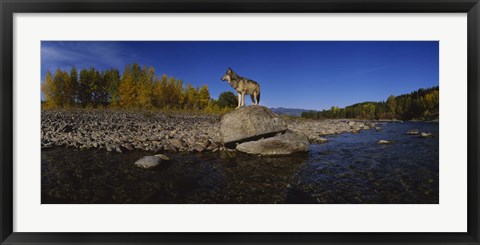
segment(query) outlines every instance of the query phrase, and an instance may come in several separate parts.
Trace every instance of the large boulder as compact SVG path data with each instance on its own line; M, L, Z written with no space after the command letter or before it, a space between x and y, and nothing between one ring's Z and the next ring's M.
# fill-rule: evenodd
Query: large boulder
M221 119L220 126L220 132L222 141L226 147L234 148L237 143L239 143L256 140L265 137L270 137L287 130L287 126L284 120L267 108L262 106L245 106L224 115Z
M283 155L290 154L296 152L304 152L308 151L309 145L309 141L306 135L302 133L290 130L287 130L284 134L280 134L276 136L255 141L245 142L236 146L236 150L250 154L267 155Z

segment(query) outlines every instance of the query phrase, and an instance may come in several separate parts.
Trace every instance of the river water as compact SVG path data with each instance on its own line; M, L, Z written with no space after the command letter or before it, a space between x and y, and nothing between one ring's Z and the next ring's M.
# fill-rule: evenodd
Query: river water
M120 154L94 150L82 150L67 148L58 148L42 150L41 162L42 188L42 203L142 203L173 204L188 203L203 204L226 203L313 203L336 204L359 203L365 204L404 203L439 203L439 134L438 123L416 122L394 123L380 123L381 130L366 130L356 134L345 133L326 137L329 141L323 144L310 144L310 152L280 157L252 156L235 152L165 154L172 160L153 170L140 169L132 165L137 159L153 153L137 151ZM426 138L405 134L411 129L432 133L434 137ZM381 139L394 142L392 144L382 145L376 144Z

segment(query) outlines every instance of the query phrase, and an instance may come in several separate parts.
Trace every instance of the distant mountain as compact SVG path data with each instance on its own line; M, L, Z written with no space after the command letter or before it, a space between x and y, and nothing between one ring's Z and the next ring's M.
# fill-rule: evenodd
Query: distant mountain
M310 111L311 110L300 109L288 108L278 107L276 108L269 108L275 113L281 115L297 116L300 117L302 112Z

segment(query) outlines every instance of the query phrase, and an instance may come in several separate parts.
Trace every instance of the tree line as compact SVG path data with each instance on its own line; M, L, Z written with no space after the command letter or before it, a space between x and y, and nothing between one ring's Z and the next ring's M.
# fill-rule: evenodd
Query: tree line
M81 69L79 73L74 65L69 72L58 68L52 76L51 71L47 71L44 82L42 82L42 89L46 100L42 103L44 108L103 108L107 107L116 108L150 109L201 110L208 112L224 112L236 106L236 96L231 92L225 92L221 94L218 100L212 99L207 84L197 88L189 84L184 85L183 81L166 75L157 76L154 68L135 64L127 64L122 74L116 68L100 71L92 67L88 69Z
M429 88L427 89L419 89L409 94L405 94L398 96L389 96L386 101L378 102L365 102L359 103L342 108L333 106L328 110L303 112L301 116L305 118L318 119L337 119L341 118L356 119L389 119L410 120L414 119L423 120L427 120L438 119L439 115L439 86Z

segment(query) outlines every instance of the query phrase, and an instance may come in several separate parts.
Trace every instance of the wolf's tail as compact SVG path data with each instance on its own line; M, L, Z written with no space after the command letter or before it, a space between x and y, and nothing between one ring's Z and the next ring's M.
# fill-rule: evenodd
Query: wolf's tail
M257 102L258 105L260 101L260 91L259 91L256 97L256 99L254 95L254 94L249 95L251 96L251 99L254 104L255 102L255 98Z

